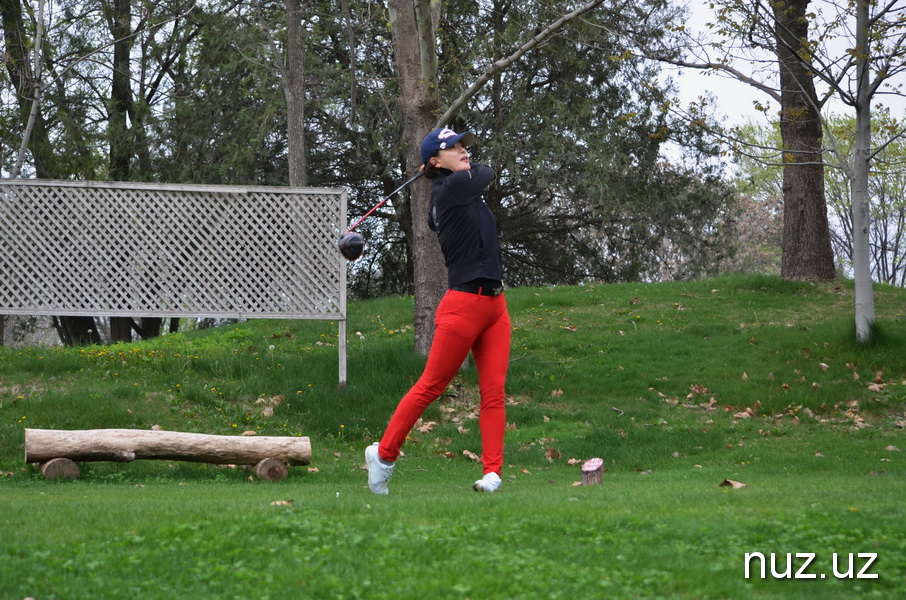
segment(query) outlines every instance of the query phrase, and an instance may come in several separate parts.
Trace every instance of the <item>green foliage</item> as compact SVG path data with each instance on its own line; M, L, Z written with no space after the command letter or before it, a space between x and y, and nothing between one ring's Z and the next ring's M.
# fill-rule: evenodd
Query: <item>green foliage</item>
M641 23L635 34L650 40L668 34L661 19L666 19L661 3L645 3L597 9L511 66L476 96L475 109L464 109L453 124L468 127L478 135L472 158L493 165L500 178L486 196L498 218L509 282L516 285L567 284L590 280L611 281L701 276L719 259L720 249L726 247L724 233L717 226L728 205L730 190L709 171L709 152L694 149L697 142L692 128L673 121L664 107L668 91L650 83L658 76L642 63L622 56L625 45L620 32ZM471 11L447 13L451 23L443 28L441 66L475 65L469 76L444 76L442 98L455 98L490 56L495 59L511 55L533 33L554 20L561 7L543 3L521 3L518 7L495 5L476 19ZM664 163L660 150L669 140L687 143L695 157L696 172ZM456 42L464 38L476 41L467 45Z

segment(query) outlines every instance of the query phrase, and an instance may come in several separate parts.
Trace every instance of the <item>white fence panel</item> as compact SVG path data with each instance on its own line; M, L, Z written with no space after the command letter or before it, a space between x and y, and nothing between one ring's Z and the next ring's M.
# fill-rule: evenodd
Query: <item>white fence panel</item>
M341 383L345 383L346 265L335 244L346 220L346 191L339 189L151 184L116 182L81 182L0 179L0 314L49 315L158 316L309 319L337 320L340 324Z

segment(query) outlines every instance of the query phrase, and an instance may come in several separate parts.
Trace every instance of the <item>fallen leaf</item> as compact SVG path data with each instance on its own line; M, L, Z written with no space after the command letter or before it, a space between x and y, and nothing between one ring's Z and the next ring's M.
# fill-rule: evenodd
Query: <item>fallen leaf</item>
M505 429L508 431L517 431L518 429L515 423L507 423Z
M810 356L810 352L811 352L810 348L805 347L801 349L801 354L803 358L809 358Z
M548 448L545 454L546 459L551 463L555 460L561 458L561 453L557 450L553 448Z
M582 486L584 484L580 481L576 481L571 484L572 487Z
M550 419L547 415L543 416L543 422L549 422L550 420Z
M733 415L735 419L747 419L755 416L754 410L750 407Z
M252 430L246 430L240 435L245 436L253 436L257 435L257 432Z
M520 471L525 474L528 475L532 475L532 473L525 468L522 468Z
M892 445L888 445L885 449L887 451L893 451L898 452L899 450L900 449L896 446Z
M465 434L469 432L471 430L468 428L464 428L463 426L459 425L457 428L460 434Z
M316 467L308 467L307 471L310 473L319 473L319 469Z
M823 363L819 363L819 367L822 371L826 371L830 368L828 364L821 362Z
M719 484L719 487L731 487L734 489L739 489L747 487L747 484L727 479Z
M456 458L457 455L453 452L449 451L445 452L444 452L443 456L446 458L451 459Z
M681 455L680 454L679 452L675 452L671 454L672 457L677 458Z
M433 421L424 422L420 418L415 427L418 432L423 433L428 433L433 430L437 423Z
M555 389L557 390L552 390L551 395L553 397L559 397L563 396L563 392L564 393L562 389Z
M277 500L270 503L270 506L290 506L293 504L293 500Z
M480 462L480 457L468 450L463 450L462 454L473 461Z
M741 377L742 381L748 381L748 376L746 372L743 372L742 376Z
M574 465L583 463L583 461L579 459L573 458L571 458L567 460L567 464L571 466L575 466Z
M652 474L653 471L649 469L650 470L646 470L639 473L639 475L644 476L646 476Z
M854 413L847 413L847 416L852 419L855 428L860 429L865 428L869 426L867 422L859 415Z

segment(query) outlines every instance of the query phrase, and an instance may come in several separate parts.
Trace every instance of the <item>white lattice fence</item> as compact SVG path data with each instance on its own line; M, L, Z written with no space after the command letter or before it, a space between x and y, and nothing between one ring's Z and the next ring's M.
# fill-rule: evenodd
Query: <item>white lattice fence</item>
M0 179L0 314L53 315L155 316L321 319L335 319L341 323L341 381L345 379L346 268L335 242L346 219L345 190L262 187L241 187Z

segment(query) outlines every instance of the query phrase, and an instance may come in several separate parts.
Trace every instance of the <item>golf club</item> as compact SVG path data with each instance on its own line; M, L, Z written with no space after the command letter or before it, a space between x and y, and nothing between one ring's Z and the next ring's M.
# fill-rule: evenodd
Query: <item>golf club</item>
M365 245L365 241L363 236L357 232L352 231L376 210L407 186L423 176L423 172L419 172L388 195L371 209L345 232L339 239L337 243L341 253L348 261L353 261L357 259L362 255Z

